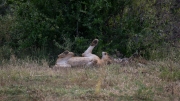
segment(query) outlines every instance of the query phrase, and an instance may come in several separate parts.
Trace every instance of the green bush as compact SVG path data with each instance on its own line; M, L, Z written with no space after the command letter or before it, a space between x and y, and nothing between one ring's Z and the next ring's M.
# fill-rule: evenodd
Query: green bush
M113 55L115 50L119 50L122 53L127 57L131 56L136 50L141 51L142 55L147 58L151 58L152 50L156 50L160 46L164 44L171 43L179 40L176 35L169 26L175 27L176 22L175 18L179 16L177 12L180 10L175 8L176 1L170 1L163 3L156 0L152 1L140 0L118 0L114 1L110 0L95 0L97 1L81 0L77 1L71 0L20 0L5 0L10 5L13 18L15 18L14 22L11 26L10 31L7 35L11 37L8 43L17 53L23 53L33 55L33 50L45 50L44 55L56 55L65 50L70 50L78 54L80 54L87 48L89 44L94 38L98 38L100 41L98 47L93 51L97 54L100 55L102 51L106 51ZM164 12L167 12L166 18ZM175 36L172 40L171 36Z

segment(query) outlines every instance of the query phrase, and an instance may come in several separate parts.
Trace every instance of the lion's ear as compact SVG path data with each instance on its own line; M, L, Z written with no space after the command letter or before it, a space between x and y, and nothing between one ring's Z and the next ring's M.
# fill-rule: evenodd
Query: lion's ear
M107 55L106 51L104 54L105 55Z

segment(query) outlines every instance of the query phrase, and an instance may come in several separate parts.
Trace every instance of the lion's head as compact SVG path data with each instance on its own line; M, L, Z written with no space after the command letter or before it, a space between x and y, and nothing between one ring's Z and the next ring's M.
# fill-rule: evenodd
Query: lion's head
M106 64L111 64L112 63L112 59L110 57L107 52L102 52L102 56L101 60Z

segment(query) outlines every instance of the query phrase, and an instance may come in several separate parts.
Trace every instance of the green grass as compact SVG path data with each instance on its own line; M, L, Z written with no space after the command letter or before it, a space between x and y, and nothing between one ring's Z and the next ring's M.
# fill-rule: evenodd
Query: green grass
M147 65L141 65L133 64L125 66L115 64L103 67L104 68L77 68L61 69L57 71L53 70L49 68L46 61L42 59L41 63L26 59L28 60L21 60L11 61L7 63L3 63L0 67L0 100L3 101L176 101L180 101L180 84L179 71L178 63L171 62L171 65L169 65L169 61L153 61L147 63ZM173 67L173 70L166 69L170 66ZM174 76L168 76L172 74Z

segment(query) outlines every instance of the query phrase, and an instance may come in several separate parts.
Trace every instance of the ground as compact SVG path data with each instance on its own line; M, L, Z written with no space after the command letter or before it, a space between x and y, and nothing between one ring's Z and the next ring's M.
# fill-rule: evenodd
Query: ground
M70 68L58 70L55 71L48 67L46 60L43 60L39 62L30 60L22 60L12 61L8 63L3 63L0 67L0 100L3 101L180 101L180 73L179 64L168 60L162 61L150 61L146 64L141 64L135 63L127 65L112 64L108 66L101 68L85 68L81 67L77 68Z

